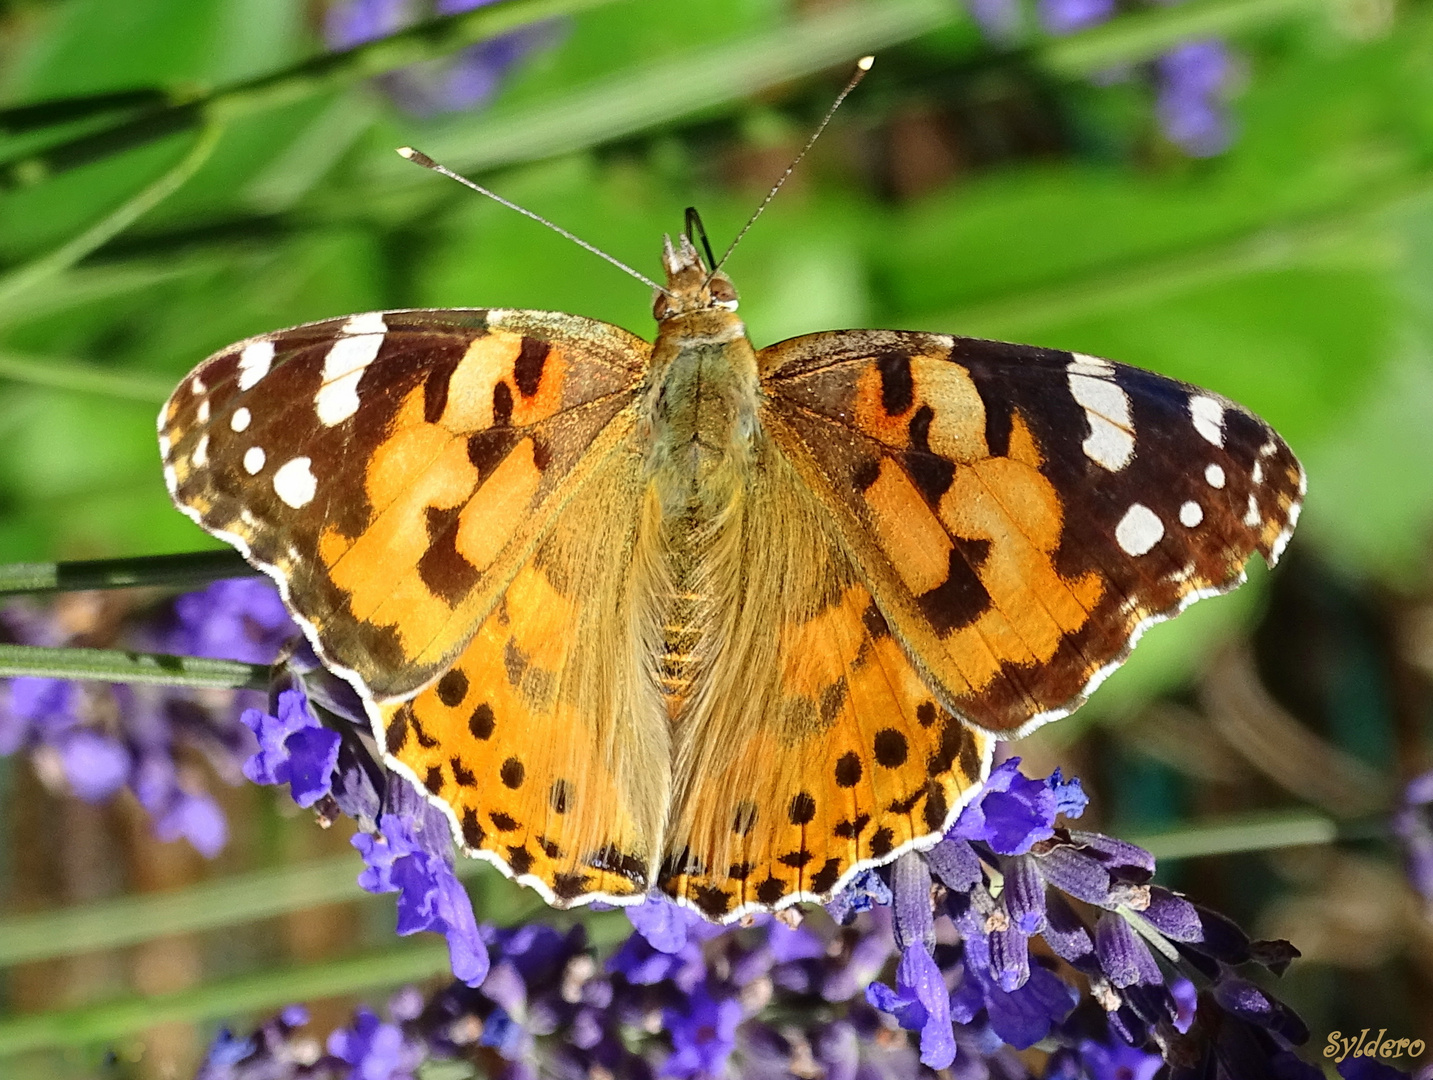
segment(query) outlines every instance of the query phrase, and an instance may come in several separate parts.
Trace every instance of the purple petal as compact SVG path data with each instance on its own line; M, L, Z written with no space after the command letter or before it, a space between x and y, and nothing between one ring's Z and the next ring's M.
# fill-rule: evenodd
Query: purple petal
M674 954L680 952L687 942L688 928L701 919L697 914L665 898L652 896L641 903L623 908L624 913L635 929L653 948L665 953Z
M97 803L107 800L123 786L131 772L131 758L128 750L115 740L85 728L76 728L62 737L58 746L64 774L76 796L89 803Z
M1114 986L1122 988L1138 984L1153 985L1162 983L1162 975L1147 946L1138 937L1125 919L1112 912L1104 912L1096 925L1096 950L1101 966Z
M1152 1080L1165 1063L1159 1055L1146 1053L1117 1039L1107 1043L1098 1043L1088 1038L1080 1042L1080 1055L1086 1068L1090 1080Z
M910 944L919 942L928 950L934 948L935 936L931 897L931 883L929 871L922 855L912 851L900 856L891 866L891 887L893 902L895 941L898 947L904 949Z
M295 732L285 740L285 749L289 755L288 772L292 797L300 807L307 808L330 793L332 780L337 764L341 739L339 733L325 727L312 727Z
M1039 933L1043 928L1046 920L1045 901L1045 882L1040 873L1035 859L1030 856L1016 856L1006 862L1004 869L1005 877L1002 901L1006 910L1020 931L1027 935Z
M1039 13L1042 24L1049 33L1060 35L1069 34L1098 24L1108 19L1114 13L1114 0L1040 0Z
M897 986L903 997L914 997L924 1008L926 1016L920 1030L920 1059L924 1065L937 1069L946 1068L954 1061L956 1050L949 1008L949 995L942 973L924 944L916 942L904 949L897 970Z
M178 790L169 808L155 819L154 830L158 840L167 841L184 838L205 857L212 858L218 855L227 842L227 820L217 802L207 794L192 794Z

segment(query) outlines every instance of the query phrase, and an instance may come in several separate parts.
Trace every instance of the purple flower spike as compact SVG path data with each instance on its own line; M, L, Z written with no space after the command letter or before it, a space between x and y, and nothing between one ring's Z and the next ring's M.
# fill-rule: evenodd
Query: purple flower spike
M1005 887L1002 896L1003 904L1014 924L1022 933L1029 935L1038 933L1044 928L1046 920L1045 883L1039 871L1036 860L1029 856L1017 856L1005 863Z
M1415 778L1405 789L1401 806L1393 816L1392 830L1402 843L1408 879L1415 891L1424 899L1429 913L1433 916L1433 769Z
M1041 0L1038 7L1041 24L1050 34L1063 35L1070 34L1106 21L1114 12L1114 0Z
M671 1035L673 1051L659 1070L659 1075L683 1078L723 1075L735 1043L736 1029L742 1018L742 1009L737 1001L727 998L713 998L704 983L691 996L684 1010L669 1009L664 1011L665 1024Z
M407 1044L400 1029L395 1025L384 1023L367 1008L359 1008L353 1028L335 1030L328 1039L328 1051L351 1068L350 1076L355 1080L397 1080L411 1076L423 1059L420 1048Z
M1038 842L1053 836L1058 803L1056 794L1044 781L1028 779L1018 772L1019 758L1010 758L993 770L979 796L964 808L946 838L984 841L997 853L1009 855L1025 854Z
M1156 985L1163 982L1162 975L1146 944L1138 937L1125 919L1113 912L1104 912L1096 924L1096 952L1103 969L1115 987L1123 988L1135 985Z
M129 777L131 769L131 755L122 744L106 736L85 728L76 728L61 736L58 742L60 757L66 778L75 794L83 800L92 804L106 801L121 788Z
M1115 1038L1107 1044L1087 1039L1080 1042L1079 1052L1090 1080L1152 1080L1163 1065L1163 1060L1158 1055L1145 1053Z
M624 912L635 929L652 947L662 953L675 954L681 951L687 942L689 928L704 921L696 913L663 897L651 896L641 904L625 907Z
M489 957L468 896L452 870L451 847L435 852L424 847L403 815L385 814L379 819L380 836L358 833L351 841L363 856L366 867L357 880L361 888L374 893L399 892L397 933L404 935L427 930L446 935L454 977L470 986L479 986L489 971Z
M891 887L893 902L895 940L898 947L904 949L911 944L920 943L929 951L935 944L934 922L931 901L931 882L929 870L922 856L915 852L906 852L891 865Z
M283 690L278 696L278 717L272 717L257 709L246 709L240 718L259 741L259 750L243 764L244 775L253 782L268 784L289 783L294 801L307 808L329 793L341 743L341 735L323 725L315 718L303 694L296 690Z
M235 660L256 664L272 664L282 644L299 634L274 585L266 579L249 577L216 581L200 591L183 594L174 601L174 612L177 624L164 645L173 651L196 656Z

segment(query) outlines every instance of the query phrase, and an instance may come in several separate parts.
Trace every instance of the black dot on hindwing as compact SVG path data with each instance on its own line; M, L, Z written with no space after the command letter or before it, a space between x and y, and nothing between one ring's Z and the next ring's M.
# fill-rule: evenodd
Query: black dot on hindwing
M441 767L435 765L428 768L423 779L424 787L432 794L439 794L444 785Z
M519 822L508 814L501 812L491 812L489 816L495 828L503 832L509 832L516 831L519 827Z
M461 704L467 694L469 683L467 676L460 670L454 669L444 674L437 683L437 691L440 701L449 708L455 708Z
M478 705L474 710L469 719L469 728L474 737L484 741L492 737L495 727L495 720L492 708L487 702Z
M573 795L572 786L569 782L563 779L559 779L554 781L550 787L549 796L549 802L553 811L558 814L566 814Z
M514 756L506 759L500 769L500 777L504 785L511 789L518 789L522 784L525 777L525 769L520 759Z
M882 827L873 834L870 840L870 849L872 856L879 858L889 853L894 846L894 834L890 828Z
M918 706L916 711L917 719L921 727L930 727L935 721L937 717L937 709L935 705L932 701L927 700L923 702Z
M509 846L507 849L509 862L514 872L520 875L528 873L531 869L533 861L533 854L524 846Z
M801 792L793 797L788 807L788 819L794 825L803 825L808 823L814 818L816 811L816 804L814 799L808 792Z
M859 756L853 752L847 752L838 759L835 768L835 780L838 786L845 788L852 788L860 781L863 771Z
M895 729L887 728L878 732L872 742L877 763L887 768L897 768L905 762L908 754L907 740L903 734Z
M761 903L770 905L775 903L787 894L787 889L784 883L775 877L769 877L757 886L756 893L757 900Z
M450 759L450 764L455 780L459 785L468 787L476 786L477 781L476 775L466 767L460 758L455 756Z
M480 847L486 835L485 831L480 824L475 811L470 807L464 809L462 814L461 825L464 842L470 847L475 849Z

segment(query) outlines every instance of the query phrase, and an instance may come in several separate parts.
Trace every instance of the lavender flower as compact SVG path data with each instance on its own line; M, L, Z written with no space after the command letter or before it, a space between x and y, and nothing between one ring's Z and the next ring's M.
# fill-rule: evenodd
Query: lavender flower
M1404 791L1401 804L1393 816L1392 829L1402 844L1408 876L1413 888L1424 900L1427 917L1433 920L1433 770L1418 776L1408 784Z
M480 107L492 97L508 71L529 54L556 41L559 23L544 21L465 48L447 61L415 65L381 76L378 81L400 106L420 116ZM392 34L426 15L425 7L410 0L342 0L329 6L325 22L325 36L331 48L345 49ZM451 15L475 9L493 0L439 0L430 8L433 15Z
M1190 157L1212 157L1225 151L1232 140L1231 123L1221 100L1231 78L1233 65L1227 48L1222 42L1208 40L1182 44L1160 57L1156 63L1158 90L1156 116L1166 137Z
M191 761L197 752L223 780L239 782L241 764L252 750L253 740L238 718L247 691L198 699L193 695L161 687L81 684L36 678L16 678L0 685L0 754L25 753L40 762L39 775L59 781L67 791L89 802L105 802L127 786L153 819L155 835L162 840L185 839L206 856L216 855L227 842L227 823L216 799L205 789L209 779ZM216 582L203 590L186 594L131 621L110 644L163 652L235 659L251 663L269 663L296 632L273 586L265 580L250 578ZM40 609L18 602L0 611L0 636L28 644L56 646L67 644L67 634Z

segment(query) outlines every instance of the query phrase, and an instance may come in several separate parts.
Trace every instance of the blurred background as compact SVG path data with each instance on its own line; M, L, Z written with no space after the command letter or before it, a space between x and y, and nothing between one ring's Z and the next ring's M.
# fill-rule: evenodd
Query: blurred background
M386 50L340 51L475 4L367 0L0 0L0 564L195 551L213 544L168 504L154 441L154 413L175 382L208 353L246 335L349 312L408 306L508 306L572 311L652 335L648 290L560 237L393 154L410 143L655 277L661 241L695 204L721 251L797 152L863 52L877 65L728 264L756 344L839 326L927 329L1055 346L1119 359L1210 387L1257 410L1283 433L1310 473L1307 510L1283 565L1157 629L1084 711L1018 745L1034 775L1059 764L1091 790L1090 826L1150 844L1164 882L1303 952L1279 991L1309 1022L1311 1059L1334 1029L1433 1039L1433 921L1387 825L1407 782L1433 765L1433 10L1430 0L754 0L688 5L646 0L507 0L462 33L411 35ZM17 737L18 695L0 688L0 908L0 1076L191 1076L215 1029L309 999L319 1033L403 982L447 971L441 942L394 938L392 899L359 894L345 824L321 830L285 796L241 781L242 748L212 736L236 707L224 692L187 698L190 735L165 744L164 799L144 786L134 745L108 770L75 764L81 749ZM0 641L208 649L272 634L257 608L214 642L195 642L171 594L151 589L14 599L0 609ZM481 871L469 875L480 919L532 915L532 898ZM102 733L135 704L123 694L91 686L74 702Z

